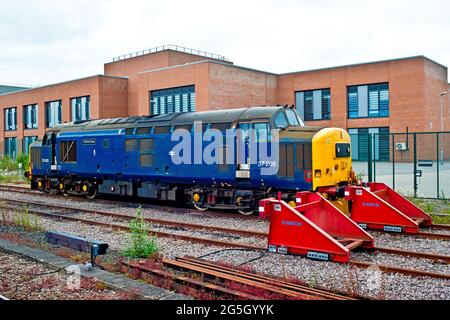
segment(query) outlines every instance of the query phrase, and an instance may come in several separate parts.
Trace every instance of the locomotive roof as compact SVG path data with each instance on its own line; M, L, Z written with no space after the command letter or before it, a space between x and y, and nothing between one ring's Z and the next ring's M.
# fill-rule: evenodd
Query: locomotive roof
M105 119L85 121L74 123L63 124L48 130L51 131L69 131L88 130L111 129L131 128L151 126L166 126L192 124L195 121L201 121L205 123L213 123L234 122L240 120L265 119L270 119L279 111L287 107L284 106L266 106L264 107L257 107L239 108L219 110L196 112L175 113L152 116L138 116L119 118Z

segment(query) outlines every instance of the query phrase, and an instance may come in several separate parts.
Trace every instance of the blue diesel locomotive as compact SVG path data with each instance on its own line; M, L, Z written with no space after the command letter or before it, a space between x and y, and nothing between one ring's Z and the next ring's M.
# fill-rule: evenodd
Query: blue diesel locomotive
M199 210L205 210L209 208L238 210L241 214L250 214L257 208L259 199L276 196L281 192L284 199L295 202L295 192L301 190L316 190L322 187L340 186L352 180L350 149L350 137L344 129L335 128L306 127L298 113L292 108L283 106L232 109L217 111L196 112L96 120L61 125L48 130L41 140L34 142L30 147L30 169L27 174L31 181L31 188L47 192L57 191L66 194L78 194L93 198L98 194L141 197L150 199L169 200L191 204ZM201 163L188 163L174 164L174 151L179 141L171 141L176 129L183 129L194 141L196 133L208 134L208 130L216 129L229 137L231 133L239 131L231 143L221 144L215 152L223 155L232 149L245 155L241 160L234 155L233 161L209 164ZM274 129L279 137L276 161L260 161L258 152L250 154L248 133L252 129L256 131L256 144L271 141ZM273 174L260 174L263 166L275 166ZM206 149L210 142L200 140L200 152ZM195 158L199 149L192 146L188 152Z

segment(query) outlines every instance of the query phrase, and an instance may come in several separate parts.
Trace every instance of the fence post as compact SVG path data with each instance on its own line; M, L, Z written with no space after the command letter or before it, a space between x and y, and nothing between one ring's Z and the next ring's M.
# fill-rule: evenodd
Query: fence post
M440 188L440 184L439 175L440 177L439 170L439 153L440 155L439 146L439 132L436 132L436 139L437 143L436 146L437 156L436 160L437 176L437 199L441 198L440 197L440 192L439 194Z
M417 196L417 191L418 187L417 182L417 137L416 132L413 133L413 137L414 157L414 172L413 170L414 176L414 198L418 197Z
M370 133L368 133L368 182L373 182L372 163L372 134Z
M372 147L373 151L372 155L373 173L373 181L376 182L376 149L375 151L376 145L376 133L372 134ZM380 139L379 133L378 135L378 139Z
M392 172L393 186L394 191L395 189L395 133L392 133Z

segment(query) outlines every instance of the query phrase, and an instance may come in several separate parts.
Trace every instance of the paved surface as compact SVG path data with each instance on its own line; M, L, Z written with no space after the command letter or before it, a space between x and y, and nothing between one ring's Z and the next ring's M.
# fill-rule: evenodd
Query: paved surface
M439 196L441 197L450 198L450 162L447 161L443 163L439 162L439 168L436 161L433 162L431 167L417 167L417 169L422 171L422 176L417 178L418 187L417 194L420 197L433 198L437 198L438 192L438 188L437 184L438 178L438 169L439 171ZM395 189L405 195L414 195L414 163L395 163L394 171L395 173ZM376 162L375 167L375 175L376 181L385 183L392 188L394 182L393 177L393 166L392 162ZM363 181L367 181L368 166L367 162L355 162L352 163L356 174L363 173L365 174Z
M81 275L90 278L96 278L112 288L129 291L132 290L145 299L158 300L192 300L191 297L171 292L165 289L157 287L138 281L129 278L124 276L95 268L88 272L83 265L75 265L72 261L41 249L36 248L32 248L14 243L9 241L0 239L0 249L5 251L22 255L45 264L56 269L77 266L81 272Z

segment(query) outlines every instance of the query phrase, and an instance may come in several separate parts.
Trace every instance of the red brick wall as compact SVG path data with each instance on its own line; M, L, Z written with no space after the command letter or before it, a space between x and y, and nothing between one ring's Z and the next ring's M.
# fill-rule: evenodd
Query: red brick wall
M242 68L238 68L220 64L210 63L209 70L209 109L217 109L241 107L261 105L272 105L276 104L277 76L270 74Z
M92 119L97 119L101 117L125 116L127 111L126 107L127 95L127 79L121 78L113 78L101 76L95 76L91 77L67 82L0 96L0 154L3 154L4 150L3 142L5 137L18 137L18 152L21 153L22 147L21 142L24 136L37 136L41 138L46 129L45 124L45 102L58 100L62 100L62 122L71 122L71 114L70 99L76 97L85 96L90 95L90 110ZM31 104L38 104L38 129L28 130L24 130L23 117L23 106ZM17 107L17 131L5 131L4 108Z
M427 105L431 103L425 101L432 90L436 90L437 84L447 82L446 69L423 58L416 58L405 60L398 60L378 63L368 64L281 75L278 81L278 103L295 104L295 91L331 88L331 121L308 121L308 125L335 126L345 128L370 127L380 127L389 126L392 132L404 132L407 125L410 131L421 131L426 130L424 112L431 112L431 109L423 109ZM390 118L383 118L347 119L347 86L376 83L389 82L390 106ZM434 73L430 73L427 68L432 69Z
M138 104L135 112L134 112L129 115L149 115L150 111L149 98L149 92L153 90L191 85L195 85L196 95L196 110L198 111L207 110L209 105L208 88L208 75L209 63L205 62L204 63L188 64L182 66L155 71L146 72L138 74Z
M210 60L214 60L207 57L170 50L166 50L155 53L145 55L129 59L122 60L105 64L104 69L105 75L125 76L129 78L128 91L128 111L129 115L148 114L148 110L143 107L142 93L140 91L141 86L140 79L138 73L151 70L155 70L172 66L176 66L199 61Z

